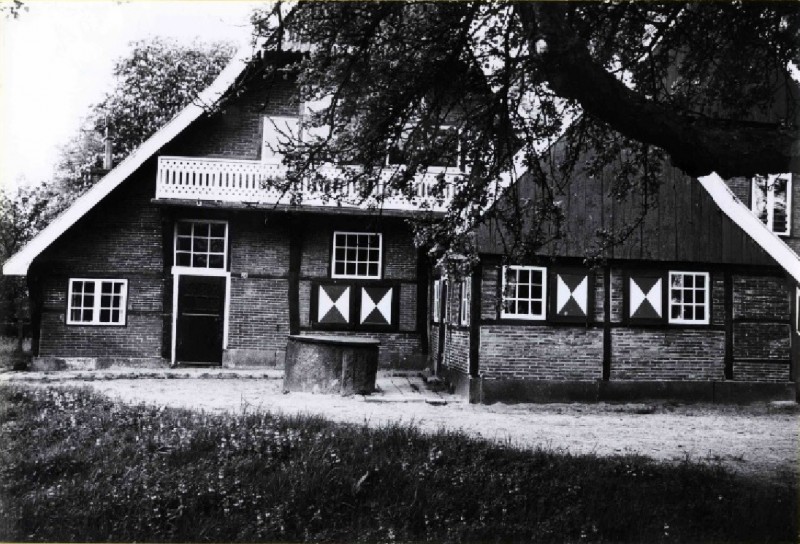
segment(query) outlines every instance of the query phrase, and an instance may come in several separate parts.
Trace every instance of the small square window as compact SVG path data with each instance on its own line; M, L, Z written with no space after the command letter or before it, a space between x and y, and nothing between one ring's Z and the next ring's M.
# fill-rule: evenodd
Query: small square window
M670 294L669 305L669 323L678 324L709 324L708 294L707 292L710 285L709 274L705 272L691 272L669 271Z
M336 278L348 278L381 279L381 263L382 235L378 233L334 232L332 258L331 277Z
M546 268L540 267L510 265L503 267L502 289L502 307L501 318L518 319L545 320L546 276Z
M175 266L208 269L227 269L227 223L223 222L195 221L181 221L176 224L175 232L174 261Z

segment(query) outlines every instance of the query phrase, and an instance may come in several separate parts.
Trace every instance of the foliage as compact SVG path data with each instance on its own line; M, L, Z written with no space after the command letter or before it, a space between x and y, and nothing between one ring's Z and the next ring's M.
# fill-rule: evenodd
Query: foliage
M521 251L535 249L547 241L542 224L559 224L563 214L556 203L574 175L588 175L604 169L620 180L608 198L626 198L630 193L653 194L666 158L692 176L718 171L726 176L785 171L796 153L797 91L787 72L788 63L800 59L800 14L793 3L716 2L712 3L594 2L321 2L305 1L264 11L253 18L269 49L280 50L286 43L305 42L316 46L294 65L304 100L329 97L331 103L306 120L308 127L328 127L331 133L315 141L296 142L286 150L293 172L286 184L311 174L319 163L343 161L365 167L346 175L359 178L366 193L376 188L390 151L401 146L406 168L393 170L389 186L404 192L417 172L428 169L454 148L447 134L458 134L465 165L470 167L458 183L460 191L446 220L420 228L420 239L446 247L465 244L455 239L472 226L504 212L485 213L508 172L526 173L541 190L541 197L506 210L503 220L519 238ZM624 232L602 233L609 244L624 236ZM645 197L641 214L655 204Z
M103 135L108 127L112 135L114 164L121 162L136 148L166 123L210 84L232 56L233 50L229 44L219 43L182 45L173 40L158 37L131 43L131 52L116 62L114 69L115 85L101 102L93 106L78 136L63 148L57 175L66 185L73 186L80 193L91 185L91 172L102 166L104 147Z
M672 466L633 456L606 458L514 449L443 432L428 437L409 427L368 428L333 424L312 417L281 417L259 412L234 417L144 406L125 407L80 389L0 387L0 539L15 541L244 541L626 542L792 541L797 533L797 497L790 482L763 483L730 474L717 466L684 462Z

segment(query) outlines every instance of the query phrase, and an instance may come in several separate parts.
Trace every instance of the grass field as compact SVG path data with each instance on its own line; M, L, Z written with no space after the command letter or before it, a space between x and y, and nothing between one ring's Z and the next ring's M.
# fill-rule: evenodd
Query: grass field
M0 541L316 541L355 542L419 541L442 542L796 542L798 505L795 482L763 482L735 475L715 465L688 463L660 464L642 457L577 456L499 446L450 433L424 435L409 427L370 428L332 424L319 418L299 417L288 418L256 413L234 416L116 404L83 389L57 389L2 386L0 390Z

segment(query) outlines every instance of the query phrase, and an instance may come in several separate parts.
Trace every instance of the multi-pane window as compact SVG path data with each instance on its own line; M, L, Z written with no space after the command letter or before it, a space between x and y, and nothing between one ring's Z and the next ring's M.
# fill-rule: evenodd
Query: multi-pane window
M460 298L459 321L460 325L465 326L469 325L470 319L470 307L472 295L471 290L471 282L469 276L460 283Z
M669 276L669 323L682 324L709 324L709 318L710 278L707 272L690 272L670 271Z
M520 319L544 320L546 316L546 267L520 266L503 266L502 301L501 318Z
M68 297L67 324L102 325L124 325L127 294L127 280L114 280L77 278L70 279Z
M433 288L433 301L432 305L433 309L433 322L437 323L440 321L441 303L441 289L442 281L438 279L434 281Z
M791 174L780 174L782 175L755 176L752 181L752 210L771 231L780 235L790 235Z
M333 242L332 278L351 278L380 279L381 275L382 243L382 234L376 233L335 232Z
M176 266L183 267L214 269L227 269L227 222L199 221L181 221L176 224L175 239L175 249L174 262Z

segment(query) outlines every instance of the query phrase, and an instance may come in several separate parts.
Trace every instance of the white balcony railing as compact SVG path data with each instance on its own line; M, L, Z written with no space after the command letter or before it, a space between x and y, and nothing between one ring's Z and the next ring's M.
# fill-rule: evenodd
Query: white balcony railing
M275 186L285 175L286 167L276 162L187 157L159 156L156 192L156 199L170 199L265 204L290 204L294 193L301 195L301 205L363 208L378 206L388 210L421 210L444 211L452 198L455 190L455 178L461 174L454 170L444 172L446 184L442 195L437 191L439 172L420 175L415 181L415 191L410 198L396 191L386 191L384 183L392 173L387 171L376 189L364 200L355 182L334 181L343 175L343 170L334 166L323 166L318 172L331 183L303 181L298 188L285 192ZM381 203L377 196L384 195Z

